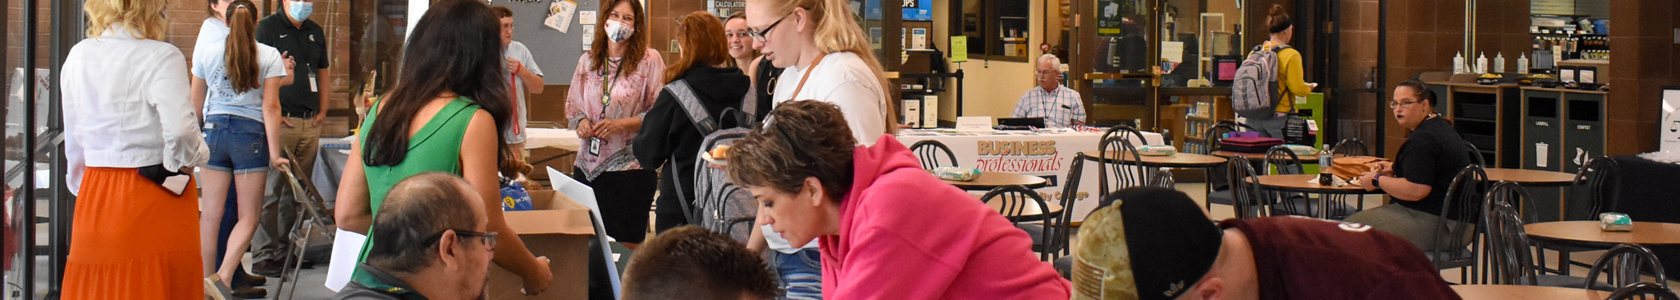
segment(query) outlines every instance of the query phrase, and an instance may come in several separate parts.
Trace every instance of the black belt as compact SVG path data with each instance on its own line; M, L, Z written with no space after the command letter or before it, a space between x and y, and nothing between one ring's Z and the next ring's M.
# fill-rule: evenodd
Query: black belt
M283 117L292 118L297 118L306 119L313 118L315 114L311 113L300 114L296 113L288 113L284 112L282 113Z

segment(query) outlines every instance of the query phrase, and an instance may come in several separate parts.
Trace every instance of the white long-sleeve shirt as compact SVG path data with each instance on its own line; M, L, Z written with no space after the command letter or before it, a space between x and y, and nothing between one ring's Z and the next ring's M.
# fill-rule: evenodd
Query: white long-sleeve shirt
M123 24L116 24L100 37L83 40L72 48L62 68L61 85L64 117L66 158L69 165L68 184L71 191L78 192L86 167L134 168L160 164L171 171L203 164L208 159L208 151L199 128L197 115L189 98L189 82L185 58L179 49L165 42L138 38Z

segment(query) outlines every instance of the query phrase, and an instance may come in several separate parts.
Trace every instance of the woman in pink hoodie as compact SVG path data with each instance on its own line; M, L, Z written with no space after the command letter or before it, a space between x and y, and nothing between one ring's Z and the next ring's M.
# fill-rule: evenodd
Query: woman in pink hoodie
M840 110L832 104L815 101L788 101L776 107L760 128L735 143L727 154L730 181L747 188L761 203L760 217L795 245L819 239L822 257L824 299L1069 299L1069 283L1032 253L1030 237L976 198L927 174L909 150L890 135L883 135L871 146L858 146Z

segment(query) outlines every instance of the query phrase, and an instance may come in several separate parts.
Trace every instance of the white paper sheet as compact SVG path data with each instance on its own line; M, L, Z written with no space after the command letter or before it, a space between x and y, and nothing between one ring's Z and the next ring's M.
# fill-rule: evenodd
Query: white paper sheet
M611 250L611 241L604 231L603 219L599 212L599 206L592 188L573 179L569 176L551 167L547 167L547 171L554 189L590 209L595 233L604 256L613 258L614 262L618 258ZM606 265L615 299L621 294L621 283L618 271L615 263L609 261Z
M584 25L595 25L598 21L597 11L578 11L578 18L579 24Z
M1161 58L1169 62L1176 63L1182 63L1184 57L1183 53L1184 47L1184 42L1178 41L1168 41L1162 43Z
M551 2L548 15L544 22L545 26L559 31L563 33L568 33L572 18L577 6L576 2L569 0Z
M1536 166L1540 168L1547 168L1549 164L1549 145L1545 143L1536 143L1535 146L1536 162Z
M331 262L329 263L327 277L325 281L325 286L335 292L343 288L350 280L356 266L360 252L366 240L366 236L358 233L341 229L337 229L332 249Z

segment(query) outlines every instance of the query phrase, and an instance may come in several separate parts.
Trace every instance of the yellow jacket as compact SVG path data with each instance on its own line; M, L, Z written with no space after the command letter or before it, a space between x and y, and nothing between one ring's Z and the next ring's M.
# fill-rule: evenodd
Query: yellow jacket
M1300 53L1292 48L1286 48L1277 52L1279 70L1276 78L1279 83L1279 90L1283 96L1276 107L1276 112L1290 113L1294 112L1293 102L1296 96L1305 96L1311 93L1311 87L1307 85L1304 79L1304 72ZM1276 46L1274 42L1268 41L1262 46L1268 48Z

